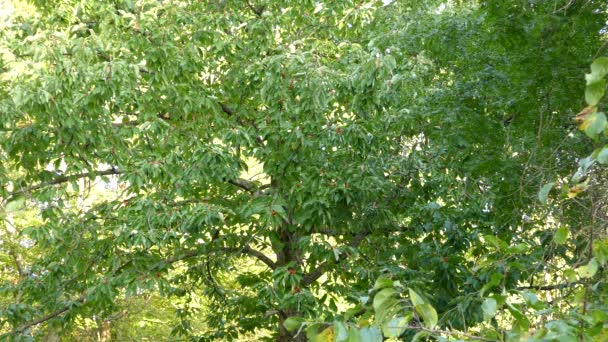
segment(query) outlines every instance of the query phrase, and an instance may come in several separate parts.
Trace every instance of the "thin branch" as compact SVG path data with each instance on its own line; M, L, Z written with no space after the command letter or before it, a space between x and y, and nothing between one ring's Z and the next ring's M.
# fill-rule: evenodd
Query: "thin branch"
M81 173L65 176L61 176L56 178L51 181L42 183L25 188L18 189L8 194L8 198L9 197L38 190L47 186L56 185L67 182L83 178L90 178L100 176L114 175L118 175L123 173L115 168L105 170Z
M20 327L11 331L12 332L0 335L0 340L9 336L21 333L30 328L34 326L38 325L54 318L62 314L71 309L75 305L73 304L82 303L86 301L86 296L82 295L75 300L71 303L54 312L51 313L41 318L35 320L23 325Z
M311 284L317 280L325 273L329 270L330 266L340 263L348 257L343 253L336 261L330 260L324 262L315 269L309 273L304 276L301 282L302 286L307 286ZM352 248L357 248L369 233L369 229L365 228L356 235L353 238L347 245Z
M515 288L518 290L524 290L529 289L541 291L545 291L558 290L564 289L576 286L577 285L581 285L586 283L581 281L575 281L577 282L564 283L548 285L540 286L522 286Z

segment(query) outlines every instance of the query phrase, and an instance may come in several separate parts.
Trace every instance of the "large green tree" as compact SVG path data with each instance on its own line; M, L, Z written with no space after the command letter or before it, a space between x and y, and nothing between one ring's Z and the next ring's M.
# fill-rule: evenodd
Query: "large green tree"
M12 249L29 250L27 267L0 288L13 302L0 312L0 321L13 337L36 334L42 324L61 332L79 317L110 316L120 309L121 298L152 290L188 304L197 295L206 295L216 306L202 318L194 306L180 306L175 334L192 335L190 320L205 321L209 332L203 339L229 339L262 329L272 330L279 341L305 340L305 334L292 328L301 320L333 321L345 304L362 302L380 273L428 295L432 303L418 314L427 324L437 312L440 326L463 330L482 323L501 300L483 301L484 294L533 287L548 274L558 280L559 265L581 265L590 234L581 234L569 245L557 248L551 243L556 228L547 216L573 228L587 221L589 210L585 203L566 204L552 211L536 200L541 185L574 172L576 158L592 150L571 119L583 102L584 74L595 54L601 54L606 7L603 1L196 1L35 1L27 14L18 9L3 19L0 115L0 181L5 216L22 207L36 210L37 221L14 228L26 244L11 243ZM100 181L111 191L87 193Z

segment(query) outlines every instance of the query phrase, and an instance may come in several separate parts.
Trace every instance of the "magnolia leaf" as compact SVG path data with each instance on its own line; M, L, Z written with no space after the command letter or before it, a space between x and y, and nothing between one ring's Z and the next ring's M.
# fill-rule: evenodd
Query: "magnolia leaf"
M598 240L594 241L593 246L593 255L597 261L600 265L605 265L608 261L608 239L603 239L605 240Z
M424 324L427 328L432 329L437 324L438 320L438 316L436 310L431 305L427 303L428 304L420 304L415 306L415 309L418 314L423 318L424 322Z
M567 193L567 197L571 199L572 198L576 197L579 193L583 192L586 188L587 187L583 184L578 184L580 185L576 185L570 188L569 189Z
M425 304L426 302L426 300L414 290L412 288L408 288L409 292L410 300L411 300L413 305L418 305Z
M423 331L419 331L413 336L412 341L413 342L417 342L421 340L423 338L427 336L429 336L429 332Z
M396 317L388 321L383 324L382 329L383 334L387 337L391 337L396 338L400 336L404 332L407 327L409 319L406 317Z
M590 106L594 106L598 104L601 99L604 95L606 84L606 80L602 79L586 86L585 93L585 100Z
M346 341L348 340L349 334L347 329L343 322L335 321L334 324L335 342L339 342Z
M385 288L375 295L373 305L375 316L376 321L379 323L383 322L390 310L397 302L397 299L393 296L396 294L396 290L392 288Z
M608 145L606 145L600 150L596 158L599 163L602 164L608 164Z
M382 334L380 330L378 328L366 327L367 328L363 328L359 331L359 335L362 342L382 342L383 340Z
M361 338L358 330L354 328L350 328L348 332L348 337L347 342L363 342Z
M588 85L596 83L604 78L608 73L608 57L600 57L593 61L591 65L591 73L585 75L586 81Z
M550 182L550 183L545 184L541 189L538 194L539 201L544 204L546 204L548 199L548 195L555 183L554 182Z
M316 335L314 341L317 342L334 342L335 333L334 332L334 326L330 326L322 331L322 332Z
M588 264L583 266L578 267L576 270L577 274L582 278L590 278L594 276L597 272L599 267L598 261L594 258L592 258Z
M602 133L606 127L606 115L602 112L596 112L589 115L585 120L579 127L579 129L585 132L589 137L593 139L597 139L598 135Z
M304 321L303 318L299 317L289 317L283 322L283 326L288 330L286 331L292 332L296 331L302 325Z
M497 303L495 299L493 298L486 298L483 303L481 307L484 315L484 320L487 321L494 317L496 315L497 309Z
M587 106L577 114L574 120L578 122L582 122L591 114L597 111L597 106Z
M377 290L393 286L393 281L390 279L384 276L380 276L376 281L374 286L373 289L373 290Z

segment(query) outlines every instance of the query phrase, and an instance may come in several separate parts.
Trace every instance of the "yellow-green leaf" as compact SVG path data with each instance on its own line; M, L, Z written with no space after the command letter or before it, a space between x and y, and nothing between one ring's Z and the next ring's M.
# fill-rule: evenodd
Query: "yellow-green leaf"
M415 309L418 314L423 318L424 322L424 324L427 328L432 329L437 324L438 320L438 316L436 311L431 305L427 303L428 304L420 304L415 306Z
M597 272L599 267L599 264L595 258L592 258L588 264L583 266L578 267L576 270L577 274L582 278L590 278L594 276Z

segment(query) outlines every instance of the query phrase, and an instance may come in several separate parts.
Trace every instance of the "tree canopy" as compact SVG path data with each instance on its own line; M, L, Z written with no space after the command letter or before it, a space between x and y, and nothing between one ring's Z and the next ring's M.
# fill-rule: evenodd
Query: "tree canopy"
M60 0L6 3L0 14L0 199L0 337L14 340L70 338L86 318L99 329L98 340L117 338L118 322L146 305L142 297L176 308L170 332L174 337L200 341L260 339L283 341L479 340L486 341L605 341L608 337L608 314L605 266L608 258L606 165L608 157L604 95L608 65L605 36L608 10L606 1L466 0L393 1L147 0L82 1Z

